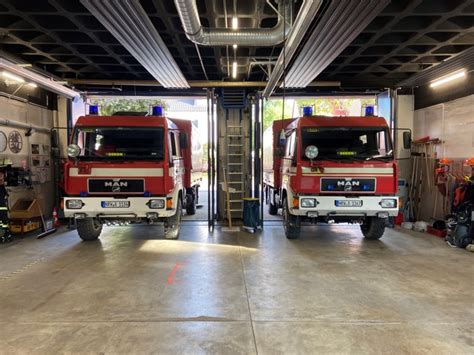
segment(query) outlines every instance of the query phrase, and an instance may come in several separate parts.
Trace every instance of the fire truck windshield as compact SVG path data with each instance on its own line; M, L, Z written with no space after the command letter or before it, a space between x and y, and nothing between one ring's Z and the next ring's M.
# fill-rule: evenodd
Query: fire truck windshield
M142 159L162 160L164 156L164 136L162 128L150 127L78 127L75 131L72 143L77 144L81 150L78 159L96 160L113 159L120 160L133 158L135 160Z
M393 159L393 154L390 136L387 128L379 127L319 127L309 128L302 128L302 158L308 160L304 153L307 146L315 146L318 150L318 156L314 159L319 160L329 159L334 160L338 159L355 160L378 160Z

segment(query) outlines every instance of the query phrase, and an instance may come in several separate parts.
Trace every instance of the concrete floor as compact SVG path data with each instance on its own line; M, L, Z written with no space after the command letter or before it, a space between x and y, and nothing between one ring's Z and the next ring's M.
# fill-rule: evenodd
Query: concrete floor
M363 241L357 227L349 226L304 227L304 237L291 241L285 239L280 225L269 225L262 234L220 233L208 234L206 225L188 222L183 225L180 241L169 241L159 238L159 229L143 226L106 229L99 243L82 243L73 231L55 234L42 240L24 239L0 247L0 353L159 353L276 354L280 353L443 354L474 354L473 321L473 255L463 250L449 248L438 238L389 230L381 241Z

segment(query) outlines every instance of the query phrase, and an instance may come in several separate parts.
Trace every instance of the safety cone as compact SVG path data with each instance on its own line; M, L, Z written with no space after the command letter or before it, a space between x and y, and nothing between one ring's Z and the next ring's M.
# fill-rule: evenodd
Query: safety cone
M53 208L53 212L52 214L53 218L54 226L56 226L56 227L60 225L58 218L57 208L55 207Z

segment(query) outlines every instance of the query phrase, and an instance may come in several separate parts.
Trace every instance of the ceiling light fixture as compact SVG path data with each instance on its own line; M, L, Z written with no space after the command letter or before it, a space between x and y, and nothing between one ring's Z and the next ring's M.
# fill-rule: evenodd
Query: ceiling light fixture
M232 28L233 30L237 30L238 28L238 18L234 16L233 18L232 16Z
M236 50L238 46L236 45L238 44L233 44L233 46L232 46L234 50Z
M23 82L27 81L32 84L40 86L45 89L52 92L72 99L81 95L79 92L71 89L54 81L50 78L32 71L23 67L19 66L15 63L3 58L0 58L0 70L5 70L1 74L8 79L15 80L15 79L19 82Z
M237 75L237 63L235 60L232 64L232 78L235 79L236 79Z
M296 58L291 68L286 75L285 86L291 88L303 88L309 85L327 66L331 64L334 60L367 26L388 4L390 0L372 0L368 1L352 0L341 0L337 1L332 1L321 17L317 24Z
M32 88L37 88L37 84L33 83L29 83L25 85L29 87Z
M434 88L444 84L451 81L464 77L466 75L466 71L464 70L460 70L462 71L455 72L435 80L434 81L430 83L430 87Z
M18 76L7 71L3 71L2 74L3 77L10 80L20 83L23 83L25 80L22 78Z
M123 0L119 1L101 0L81 0L81 2L99 21L135 58L164 88L189 88L190 86L163 40L138 0Z

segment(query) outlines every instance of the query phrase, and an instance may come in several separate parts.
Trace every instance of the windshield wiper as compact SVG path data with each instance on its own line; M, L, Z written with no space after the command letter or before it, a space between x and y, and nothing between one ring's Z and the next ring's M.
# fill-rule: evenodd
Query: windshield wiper
M373 160L381 161L385 161L390 158L393 159L393 155L378 155L374 156L368 157L364 160L368 161Z

